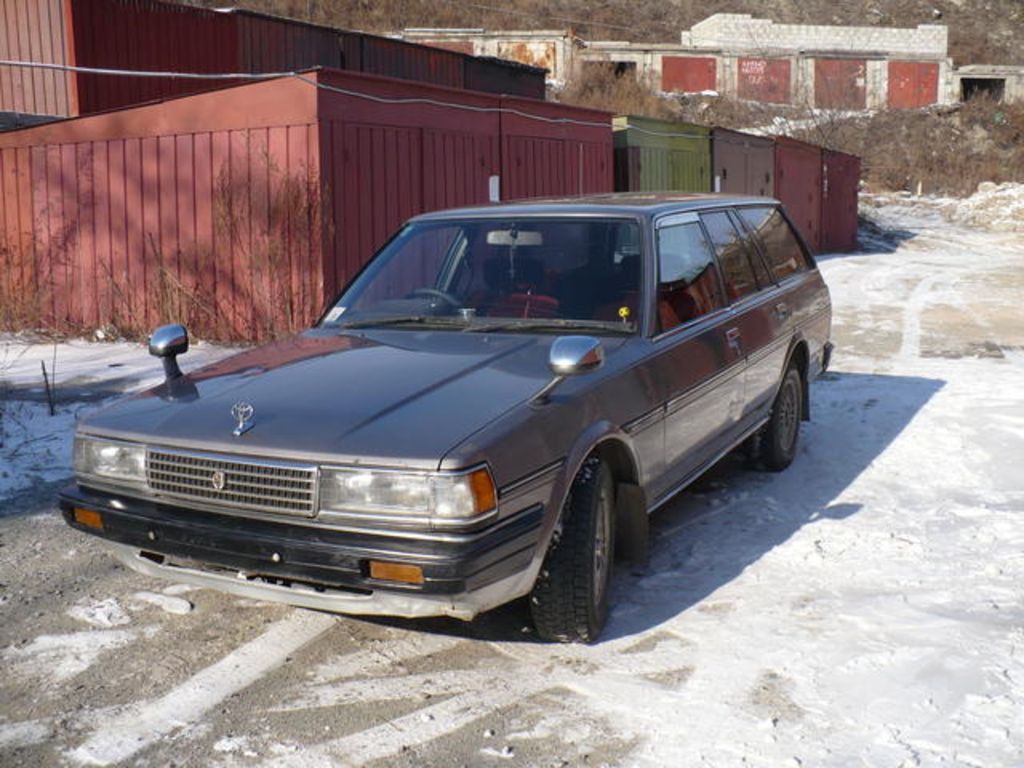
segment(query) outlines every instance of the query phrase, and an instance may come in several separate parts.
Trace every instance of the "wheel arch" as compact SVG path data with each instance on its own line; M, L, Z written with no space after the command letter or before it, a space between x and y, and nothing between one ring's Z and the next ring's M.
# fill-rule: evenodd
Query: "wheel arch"
M809 373L810 355L807 341L799 334L793 340L783 371L783 375L790 366L795 365L800 375L801 383L801 420L808 422L810 418Z

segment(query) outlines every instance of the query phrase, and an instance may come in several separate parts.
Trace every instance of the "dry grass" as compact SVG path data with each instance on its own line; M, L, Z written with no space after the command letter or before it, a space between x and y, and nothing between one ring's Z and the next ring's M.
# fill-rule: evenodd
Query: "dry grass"
M813 126L793 133L798 137L861 156L863 178L870 187L879 190L920 190L924 193L960 196L974 192L980 182L1024 181L1024 105L1004 105L978 98L958 107L940 107L927 110L879 112L870 116L831 122L823 127Z
M632 71L617 75L613 66L594 63L583 68L580 73L571 79L563 90L556 95L559 101L568 104L602 110L618 114L638 115L666 119L680 119L680 112L674 101L660 97L648 86L638 81Z

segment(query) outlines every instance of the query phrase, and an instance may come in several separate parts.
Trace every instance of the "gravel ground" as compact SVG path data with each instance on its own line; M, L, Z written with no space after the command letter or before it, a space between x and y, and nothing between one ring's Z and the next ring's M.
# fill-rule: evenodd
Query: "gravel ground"
M53 496L67 475L66 441L78 400L61 403L64 421L46 422L37 396L7 392L2 469L9 481L0 498L0 765L39 768L70 765L207 766L665 766L1021 765L1024 761L1024 612L1019 594L1024 571L1024 482L1019 468L1024 457L1024 324L1019 313L1024 253L1020 236L949 224L920 201L888 200L871 214L890 236L866 233L866 251L819 260L835 299L835 369L816 384L796 463L782 475L758 474L732 455L652 520L653 558L647 573L616 572L609 629L593 647L535 643L521 602L472 622L363 620L271 605L148 579L118 566L97 540L66 528L54 510ZM50 453L34 450L52 438Z

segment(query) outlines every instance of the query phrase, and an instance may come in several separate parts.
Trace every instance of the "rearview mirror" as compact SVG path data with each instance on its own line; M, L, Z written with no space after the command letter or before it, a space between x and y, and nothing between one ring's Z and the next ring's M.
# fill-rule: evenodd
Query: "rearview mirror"
M507 230L492 230L488 232L486 240L488 245L505 246L514 246L518 247L527 246L541 246L543 243L543 236L541 232L537 231L525 231L514 229Z

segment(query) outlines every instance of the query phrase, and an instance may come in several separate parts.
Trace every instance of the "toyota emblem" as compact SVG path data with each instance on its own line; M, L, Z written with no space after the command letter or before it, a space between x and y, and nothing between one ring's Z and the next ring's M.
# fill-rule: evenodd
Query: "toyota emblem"
M220 491L224 490L226 483L226 477L224 471L217 470L212 473L210 480L211 484L214 490Z

